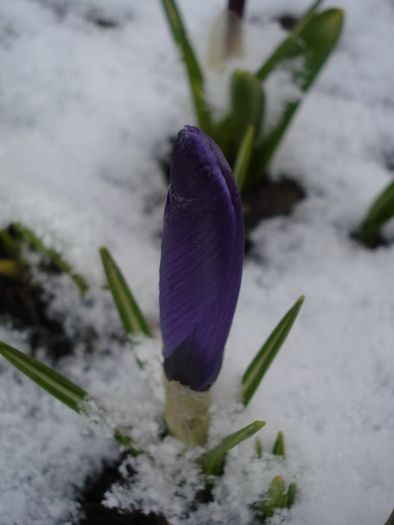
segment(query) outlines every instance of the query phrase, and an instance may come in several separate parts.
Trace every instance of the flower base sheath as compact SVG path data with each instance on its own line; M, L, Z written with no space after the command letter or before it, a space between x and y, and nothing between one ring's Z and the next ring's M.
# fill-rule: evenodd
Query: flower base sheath
M220 149L213 140L196 127L186 126L178 135L172 158L170 182L165 208L160 271L160 314L163 343L164 371L168 381L175 381L196 391L207 391L215 380L220 370L225 345L231 325L240 289L244 249L244 231L242 207L238 190L231 170Z
M209 391L199 392L192 390L176 381L169 381L164 376L164 384L166 396L166 403L164 411L164 416L167 427L171 435L175 436L190 448L197 446L202 446L206 444L210 420L209 409L211 401Z

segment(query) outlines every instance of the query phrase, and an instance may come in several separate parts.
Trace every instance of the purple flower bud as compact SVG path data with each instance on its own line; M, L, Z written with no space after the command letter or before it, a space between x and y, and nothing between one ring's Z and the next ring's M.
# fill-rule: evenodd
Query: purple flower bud
M186 126L178 135L173 154L171 169L171 176L165 209L160 270L160 314L163 342L164 370L168 380L175 380L197 391L207 390L215 380L220 370L225 345L231 325L240 289L244 249L244 234L243 215L239 193L231 170L220 149L212 139L196 127Z

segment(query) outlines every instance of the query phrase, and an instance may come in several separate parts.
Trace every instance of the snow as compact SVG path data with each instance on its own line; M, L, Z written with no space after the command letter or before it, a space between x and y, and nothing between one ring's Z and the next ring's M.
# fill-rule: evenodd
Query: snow
M293 508L272 519L295 525L384 524L393 508L394 431L394 292L394 228L391 222L384 232L391 244L373 251L367 250L351 238L374 197L392 180L394 125L394 69L392 65L394 6L390 0L345 0L323 4L346 9L345 29L338 47L302 106L271 166L273 177L289 176L299 181L308 194L291 215L263 222L250 234L255 246L245 264L241 293L219 380L212 389L214 418L210 444L258 418L268 422L259 434L265 451L261 461L253 459L254 439L229 452L225 475L215 487L218 504L208 504L186 519L185 503L176 498L170 478L185 479L184 500L189 503L201 481L196 468L180 452L180 446L169 437L160 446L156 440L163 403L159 359L158 272L162 215L166 190L157 159L170 150L168 139L186 124L195 123L187 84L159 2L123 0L5 0L0 7L1 114L0 123L0 227L16 220L26 224L49 245L59 250L75 269L87 278L91 287L83 301L66 276L52 278L44 285L54 298L53 313L64 318L69 335L93 326L96 332L95 353L89 354L81 342L72 356L59 360L55 367L115 410L108 425L138 420L131 433L135 440L147 441L158 466L155 470L145 456L130 460L142 473L131 489L115 486L106 496L107 505L128 508L137 503L146 511L158 509L167 512L173 523L249 523L250 510L237 504L267 490L273 477L281 473L287 485L296 477L298 493ZM98 471L103 460L118 457L118 449L107 428L97 429L44 392L1 359L0 364L0 522L5 525L78 523L77 495L87 475ZM122 329L108 292L102 289L105 280L97 248L108 245L157 334L155 341L135 347L136 352L152 354L152 382L136 368L133 351L122 339ZM307 296L294 328L245 412L235 403L239 378L271 330L300 295ZM303 0L249 0L247 16L262 39L262 59L279 39L280 29L268 20L285 12L300 12L307 6ZM181 8L194 42L202 41L224 2L181 0ZM28 353L27 335L1 324L0 339ZM283 462L269 454L279 429L284 432L288 458ZM92 23L97 15L116 24L106 29ZM44 349L37 356L49 364Z

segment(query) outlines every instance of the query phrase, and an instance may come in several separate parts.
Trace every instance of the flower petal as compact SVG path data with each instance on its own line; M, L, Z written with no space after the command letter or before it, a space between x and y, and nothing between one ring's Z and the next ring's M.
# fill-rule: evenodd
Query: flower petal
M164 345L164 357L168 357L189 334L215 302L223 286L223 282L228 272L234 240L235 224L235 216L230 194L208 146L185 135L179 137L173 158L171 180L166 203L162 243L162 255L160 269L160 301L161 323Z
M171 182L166 203L162 245L162 257L160 271L160 305L163 340L164 368L168 379L174 379L196 390L206 389L213 383L220 369L224 347L232 321L239 292L241 278L244 247L243 217L239 194L230 168L221 151L213 141L197 128L187 126L179 135L175 146L171 174Z

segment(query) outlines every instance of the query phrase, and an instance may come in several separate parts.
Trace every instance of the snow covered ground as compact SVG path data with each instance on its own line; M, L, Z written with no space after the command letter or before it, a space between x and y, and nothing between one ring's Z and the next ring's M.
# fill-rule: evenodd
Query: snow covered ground
M212 390L217 412L223 410L247 365L277 322L302 293L307 297L291 334L246 411L224 429L213 425L213 435L235 430L258 418L268 422L260 434L265 451L271 450L278 430L284 430L288 458L283 465L266 458L262 465L268 472L256 472L256 461L245 479L239 480L254 443L244 444L229 456L229 480L219 488L224 507L253 480L266 483L258 490L265 491L274 475L282 474L288 484L296 475L298 492L293 508L281 516L291 525L384 524L394 505L394 224L387 225L385 236L392 243L371 252L350 238L374 197L392 180L394 167L394 4L392 0L344 0L323 5L342 7L346 13L344 32L338 47L299 112L271 167L274 178L285 174L300 182L308 194L291 215L262 222L253 232L254 249L245 263L241 292L220 378ZM158 272L163 205L166 191L158 160L169 150L169 138L185 125L194 123L187 83L158 0L4 0L0 7L0 160L0 228L16 220L29 226L49 245L58 249L91 286L83 302L67 277L54 277L45 286L54 297L53 312L65 319L69 334L90 324L98 334L93 355L87 355L81 343L72 356L57 362L58 369L93 394L139 406L144 431L158 430L143 419L144 388L127 347L110 335L122 330L105 284L97 247L107 245L124 273L149 321L158 326ZM86 476L99 469L103 459L117 458L118 446L109 438L92 432L77 415L47 395L2 359L0 365L0 519L2 525L77 523L76 495ZM282 35L279 26L267 26L270 19L286 12L298 13L307 7L303 0L249 0L246 18L271 46ZM194 42L205 38L207 27L225 3L220 0L181 0L180 5ZM1 325L0 339L28 353L27 336ZM230 522L220 509L207 508L187 523ZM126 495L117 488L107 497L107 505L129 505ZM232 523L245 523L241 509L231 509ZM173 502L171 523L183 523ZM271 50L265 40L261 57ZM161 400L155 398L154 404L159 414ZM113 22L107 28L97 20ZM38 356L47 361L44 350Z

